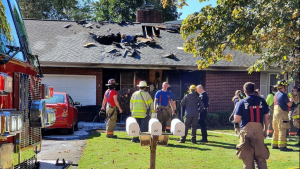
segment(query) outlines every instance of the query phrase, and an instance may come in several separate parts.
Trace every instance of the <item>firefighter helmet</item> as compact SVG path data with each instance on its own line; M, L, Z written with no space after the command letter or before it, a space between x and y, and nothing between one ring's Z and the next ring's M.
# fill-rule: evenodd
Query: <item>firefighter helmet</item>
M189 88L189 90L196 90L196 86L195 85L191 85Z
M118 85L118 83L116 83L115 79L109 79L108 82L109 83L105 85L107 86L114 85Z
M146 81L140 81L138 85L136 86L140 87L150 87L148 86L147 85Z
M286 86L290 85L284 80L279 80L275 86L278 90L279 89L285 86Z

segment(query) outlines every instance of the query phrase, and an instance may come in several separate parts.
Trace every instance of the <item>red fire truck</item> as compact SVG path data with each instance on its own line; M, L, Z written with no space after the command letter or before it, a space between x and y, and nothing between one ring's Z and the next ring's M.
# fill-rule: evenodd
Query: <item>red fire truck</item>
M53 91L52 87L41 83L42 74L37 56L32 54L29 45L25 27L21 15L18 4L16 0L0 0L0 169L13 168L38 168L38 164L36 158L36 153L40 151L42 138L41 129L52 125L55 121L55 112L46 109L45 102L43 99L48 99L52 97Z

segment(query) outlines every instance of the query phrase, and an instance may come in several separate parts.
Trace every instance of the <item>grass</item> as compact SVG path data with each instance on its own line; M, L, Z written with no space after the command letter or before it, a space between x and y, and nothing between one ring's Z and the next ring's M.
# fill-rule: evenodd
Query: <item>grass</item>
M242 168L242 161L237 158L235 154L235 145L237 144L238 140L237 136L208 132L209 143L193 144L189 140L184 144L177 143L180 137L176 136L170 136L168 146L158 146L156 152L156 168L180 169L189 168L220 168L229 169ZM150 158L150 151L148 146L140 146L140 144L130 142L131 138L127 136L126 132L116 132L118 139L109 139L105 137L105 133L96 133L91 135L90 139L88 139L83 155L79 162L79 169L98 169L102 168L113 169L145 169L149 168ZM270 149L271 141L270 139L265 140L271 154L267 162L270 169L294 168L299 166L299 147L292 146L298 142L296 141L289 141L287 145L297 151L291 152L281 152L277 150ZM213 130L219 132L226 132L235 133L226 128L219 130ZM201 138L199 133L197 140Z

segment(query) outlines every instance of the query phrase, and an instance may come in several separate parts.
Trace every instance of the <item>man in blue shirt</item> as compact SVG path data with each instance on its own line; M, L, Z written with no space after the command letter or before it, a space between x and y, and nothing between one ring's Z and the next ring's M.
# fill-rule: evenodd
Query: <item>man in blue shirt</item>
M286 147L287 143L286 133L289 128L290 130L290 124L288 115L289 109L292 106L294 99L292 98L289 99L286 93L288 84L287 84L285 80L280 80L282 81L278 81L276 86L278 90L274 97L274 106L273 123L273 127L274 131L272 139L272 149L276 149L280 148L280 151L293 151L293 149L290 149Z
M247 97L241 100L238 104L235 112L234 121L237 122L241 122L241 129L239 137L240 143L236 146L237 152L237 156L242 159L244 164L244 168L254 168L254 160L256 163L260 169L267 169L266 159L270 158L269 157L269 152L267 148L264 143L264 139L267 134L267 129L269 121L269 113L268 115L269 110L268 106L264 99L260 97L255 95L254 90L254 83L250 82L244 83L243 89L247 96Z
M162 86L162 90L157 91L155 95L154 105L154 109L156 112L157 119L162 123L162 129L163 131L168 130L169 132L170 128L170 125L167 126L167 120L168 122L171 118L171 117L175 112L176 108L175 99L173 93L167 90L167 89L169 85L167 82L164 82ZM170 107L168 106L169 104L170 106ZM152 115L155 116L155 114Z
M122 34L121 37L121 43L127 42L128 43L132 42L133 39L132 36L128 35L126 37L126 34Z

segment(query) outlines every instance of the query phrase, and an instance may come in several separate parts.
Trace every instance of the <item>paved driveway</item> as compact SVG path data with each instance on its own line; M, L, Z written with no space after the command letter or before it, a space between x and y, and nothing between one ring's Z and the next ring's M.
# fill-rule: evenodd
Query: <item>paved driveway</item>
M80 131L75 131L73 135L66 135L62 132L56 131L47 132L43 135L42 146L41 152L39 152L37 157L40 162L41 167L39 168L44 169L48 169L63 168L61 167L54 166L57 159L59 159L59 163L62 163L62 159L65 159L66 163L69 163L70 161L74 164L78 164L79 160L80 159L89 134L88 130L86 128L82 128L78 130ZM72 168L77 168L76 166L72 166Z

